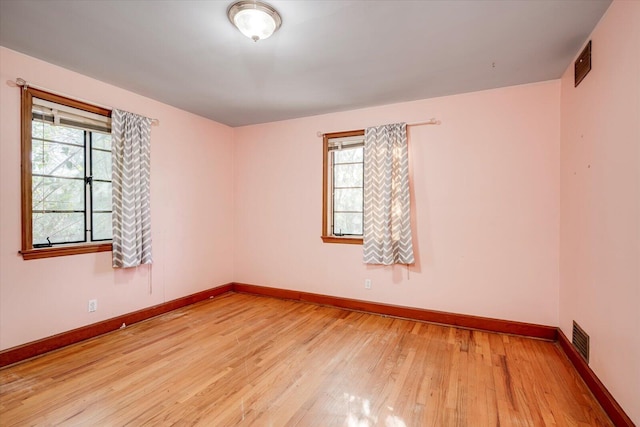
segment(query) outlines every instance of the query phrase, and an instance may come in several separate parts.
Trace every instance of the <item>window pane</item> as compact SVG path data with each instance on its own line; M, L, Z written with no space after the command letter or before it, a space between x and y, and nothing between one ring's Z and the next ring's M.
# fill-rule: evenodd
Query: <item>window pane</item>
M112 177L111 174L111 152L107 152L98 150L92 150L92 175L94 179L101 179L110 181Z
M363 212L363 189L334 189L334 199L333 208L334 212L345 211L350 211Z
M55 126L55 125L39 121L32 121L32 138L38 138L60 142L64 142L77 145L84 146L84 131L79 129L62 126Z
M112 213L94 213L92 219L93 226L92 235L92 240L99 240L112 239Z
M334 164L346 163L355 162L363 162L363 147L356 147L354 148L348 148L340 150L336 150L332 153L334 153Z
M80 179L58 178L39 177L35 176L32 179L32 208L34 211L43 210L77 210L84 211L85 207L85 188L84 181Z
M84 177L84 146L72 146L49 142L33 140L32 147L32 168L33 174L39 174L69 177Z
M84 230L85 222L83 213L33 213L33 244L38 244L47 243L47 236L52 243L63 243L85 241L85 234Z
M334 187L363 187L363 164L359 164L339 164L334 166Z
M93 181L93 205L92 207L94 211L112 211L112 186L111 182L106 183L104 182L99 182Z
M107 134L94 131L92 134L92 148L96 148L100 149L111 150L111 134Z
M363 217L361 213L334 213L334 235L346 234L357 235L362 235L362 221Z

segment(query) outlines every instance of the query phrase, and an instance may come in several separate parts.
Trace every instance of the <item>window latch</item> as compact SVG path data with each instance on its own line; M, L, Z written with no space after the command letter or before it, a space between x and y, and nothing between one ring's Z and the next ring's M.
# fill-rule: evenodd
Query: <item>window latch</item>
M92 185L93 181L93 180L92 176L88 176L86 177L85 178L85 184Z
M33 248L39 248L52 247L52 244L48 236L46 239L48 243L35 244L34 243Z

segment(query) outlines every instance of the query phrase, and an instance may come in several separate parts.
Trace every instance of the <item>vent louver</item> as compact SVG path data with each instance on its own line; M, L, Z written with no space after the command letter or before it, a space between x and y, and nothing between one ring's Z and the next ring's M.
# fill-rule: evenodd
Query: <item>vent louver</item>
M580 353L587 363L589 363L589 337L583 329L574 321L573 322L572 343L579 353Z
M587 44L584 49L576 60L574 66L574 84L576 88L589 72L591 69L591 39Z

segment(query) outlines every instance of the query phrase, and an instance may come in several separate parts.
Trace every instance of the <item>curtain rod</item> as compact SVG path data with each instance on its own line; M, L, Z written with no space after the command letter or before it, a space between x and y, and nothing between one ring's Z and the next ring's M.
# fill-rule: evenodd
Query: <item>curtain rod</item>
M104 109L113 110L115 107L106 106L98 104L92 101L88 101L83 99L57 92L54 92L46 88L41 87L36 85L32 85L22 78L18 77L15 81L9 81L10 83L14 83L17 87L21 87L26 89L28 87L32 87L46 91L70 98L83 102L87 104L91 104ZM155 118L152 118L152 125L159 125L160 123L159 119Z
M407 123L406 126L412 126L433 125L440 125L441 121L434 118L430 119L426 121L420 122ZM324 133L318 130L317 135L319 137L323 137L327 132Z

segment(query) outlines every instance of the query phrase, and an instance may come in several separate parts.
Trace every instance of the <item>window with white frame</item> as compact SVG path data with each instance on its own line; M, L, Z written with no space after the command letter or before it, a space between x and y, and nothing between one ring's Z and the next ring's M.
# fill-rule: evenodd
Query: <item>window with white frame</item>
M361 244L363 232L363 194L364 130L326 134L324 138L323 208L323 229L322 240L328 243L352 243Z

